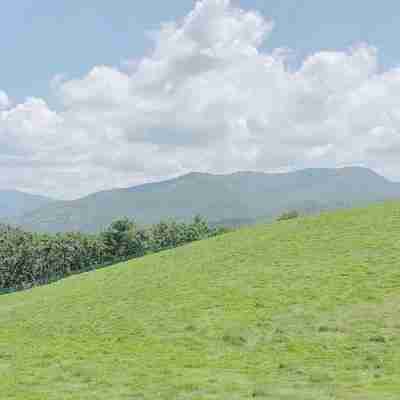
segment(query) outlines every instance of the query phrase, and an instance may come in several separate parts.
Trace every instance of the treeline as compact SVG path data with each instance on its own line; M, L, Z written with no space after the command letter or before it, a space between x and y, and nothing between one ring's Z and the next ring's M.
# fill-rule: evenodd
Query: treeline
M148 228L140 228L133 221L126 219L117 220L113 223L103 233L96 235L91 235L79 233L71 233L52 235L29 233L22 230L5 226L0 226L0 290L15 290L24 289L54 281L73 274L87 271L115 263L176 247L222 233L225 229L211 228L207 222L200 217L195 217L192 223L161 222Z

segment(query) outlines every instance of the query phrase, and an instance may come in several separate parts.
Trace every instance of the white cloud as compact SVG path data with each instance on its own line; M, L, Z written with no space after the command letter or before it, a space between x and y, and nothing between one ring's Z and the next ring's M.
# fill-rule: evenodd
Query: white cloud
M6 109L6 108L10 107L11 103L9 98L7 94L3 91L0 90L0 110Z
M243 11L228 0L203 0L180 22L163 24L159 31L152 33L154 47L147 57L132 62L124 61L128 68L96 66L84 77L73 80L57 79L54 88L63 105L61 110L53 112L43 100L31 99L12 108L5 100L0 116L0 163L9 173L0 178L0 186L13 186L70 196L110 187L138 183L148 179L164 177L194 170L225 172L241 169L280 170L303 167L360 164L372 167L396 179L400 179L398 160L400 145L400 69L380 71L377 50L364 43L343 51L321 51L306 58L298 70L287 68L286 52L280 48L267 53L262 46L273 28L273 23L254 11Z
M58 74L57 74L51 79L50 84L51 89L56 90L58 90L61 84L66 81L66 77L64 74L60 73Z

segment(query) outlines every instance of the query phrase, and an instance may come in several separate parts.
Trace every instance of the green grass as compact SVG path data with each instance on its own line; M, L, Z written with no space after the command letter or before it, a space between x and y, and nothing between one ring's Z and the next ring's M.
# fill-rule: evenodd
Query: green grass
M247 229L95 272L73 277L46 287L0 297L0 398L9 400L108 399L216 399L372 400L400 399L400 203L387 203L360 210L343 211Z

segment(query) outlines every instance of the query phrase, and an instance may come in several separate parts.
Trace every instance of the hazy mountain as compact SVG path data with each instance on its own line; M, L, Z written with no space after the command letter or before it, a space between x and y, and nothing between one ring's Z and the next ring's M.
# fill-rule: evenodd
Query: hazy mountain
M9 218L14 218L33 211L41 207L49 205L53 201L50 199L42 196L34 195L17 191L7 190L0 190L0 220L5 220Z
M304 212L310 212L364 204L385 199L400 198L400 184L391 182L370 170L358 167L337 169L310 169L287 173L272 174L249 172L240 172L228 175L216 175L201 173L193 173L163 182L147 184L125 189L118 189L96 193L78 200L57 202L24 215L13 221L26 229L51 232L77 230L92 232L101 230L116 218L126 216L134 219L141 224L156 223L162 219L171 218L186 220L197 214L203 215L212 223L218 224L237 225L254 222L256 220L270 220L282 212L294 209Z

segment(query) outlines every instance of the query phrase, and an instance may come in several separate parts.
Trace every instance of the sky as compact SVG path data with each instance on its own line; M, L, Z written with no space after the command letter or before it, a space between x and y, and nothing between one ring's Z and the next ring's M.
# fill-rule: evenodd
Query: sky
M400 57L397 40L400 23L400 2L392 0L383 2L347 1L323 2L311 0L213 0L127 1L85 0L51 1L15 0L4 5L0 20L0 188L16 189L68 199L78 197L94 191L133 185L178 175L194 170L221 173L239 170L284 171L301 168L358 165L369 167L393 180L400 180L400 72Z

